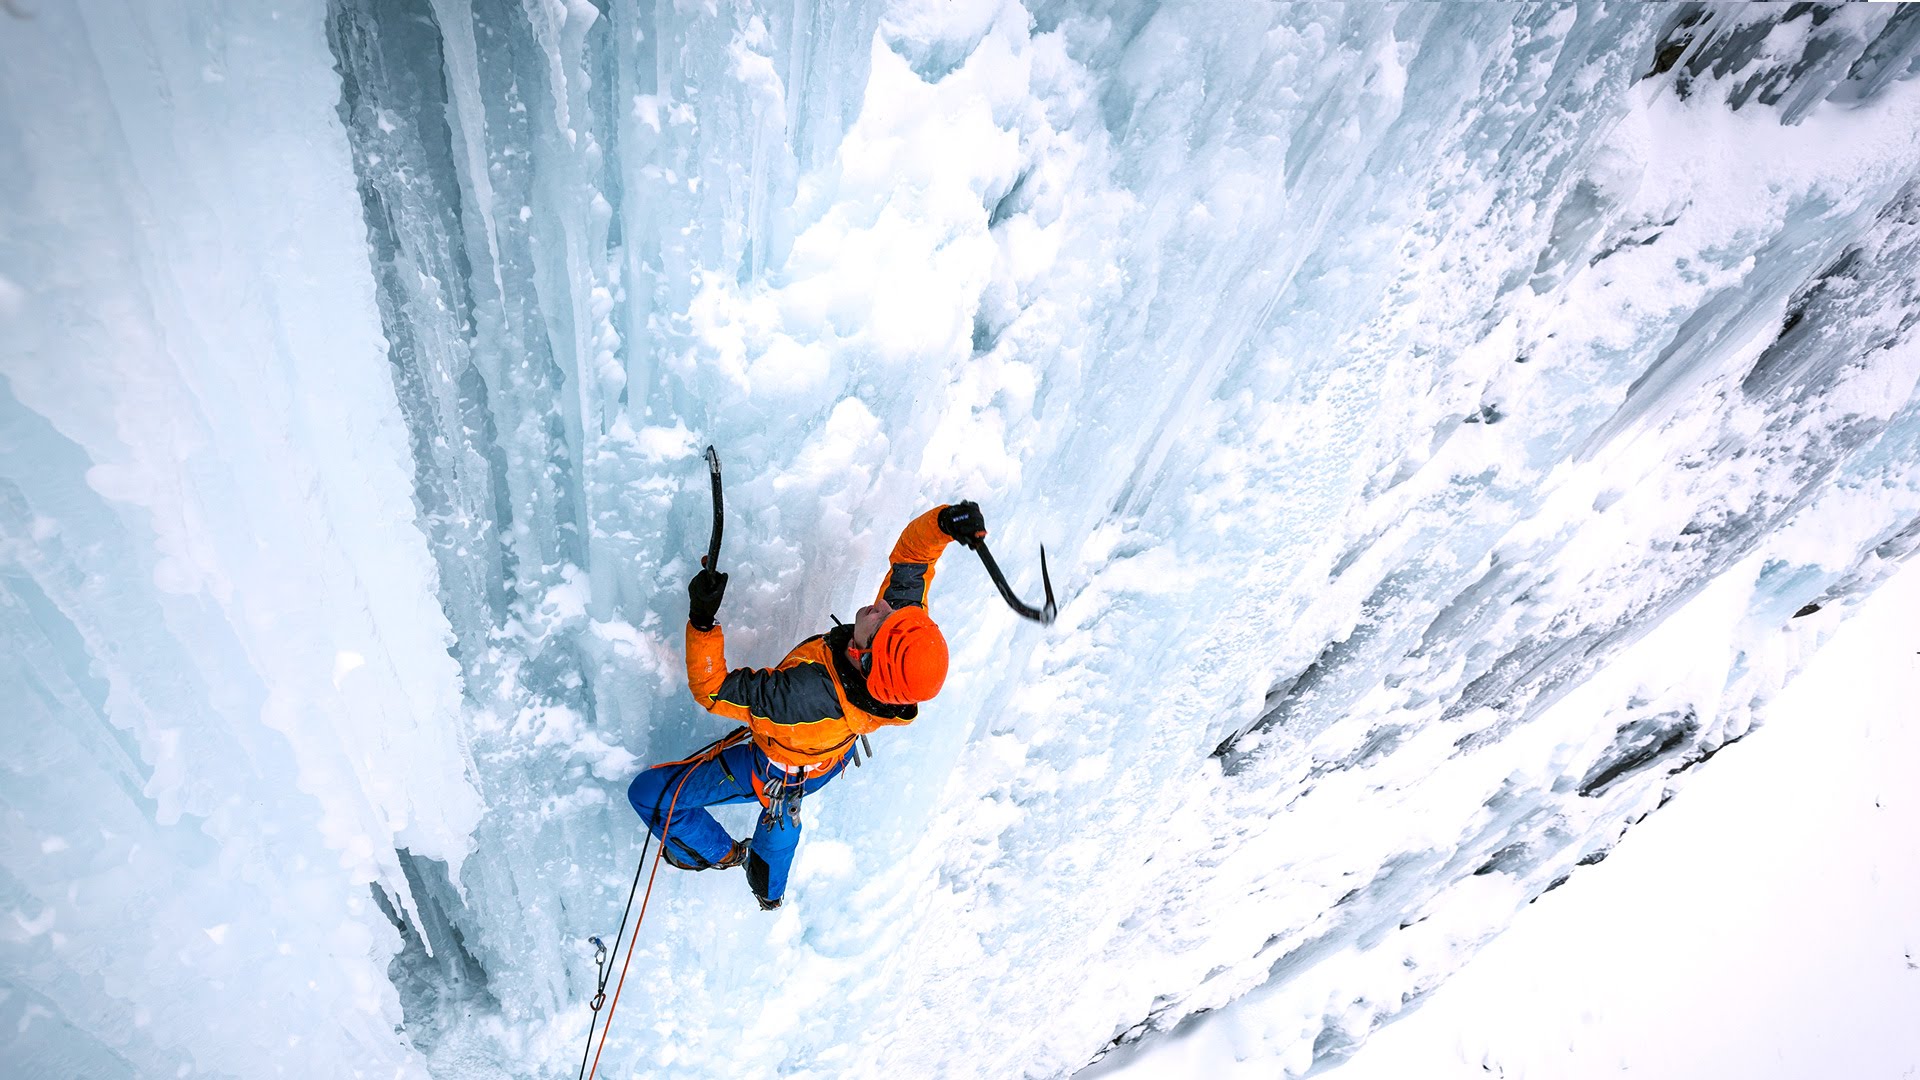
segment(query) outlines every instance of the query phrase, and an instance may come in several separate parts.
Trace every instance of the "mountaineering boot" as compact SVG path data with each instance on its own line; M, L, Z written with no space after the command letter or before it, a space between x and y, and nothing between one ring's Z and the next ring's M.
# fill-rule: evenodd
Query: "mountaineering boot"
M728 869L741 865L747 858L749 847L748 842L744 840L737 840L733 844L728 854L720 861L714 865L715 868Z
M665 844L662 848L662 856L668 864L682 870L698 871L715 868L726 869L740 865L745 860L747 853L747 844L743 841L735 841L726 856L716 863L696 862L676 854L674 844ZM693 859L699 859L698 854L693 854Z

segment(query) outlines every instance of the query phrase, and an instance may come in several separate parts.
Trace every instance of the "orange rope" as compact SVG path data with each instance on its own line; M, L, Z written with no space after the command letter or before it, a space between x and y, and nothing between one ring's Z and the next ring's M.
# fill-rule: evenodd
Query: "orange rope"
M628 943L620 977L608 1008L607 1024L602 1028L600 1041L587 1077L591 1080L597 1073L597 1066L608 1035L637 939L650 899L651 891L665 850L672 817L677 805L678 798L693 770L689 768L681 777L669 806L669 812L662 824L659 845L638 916ZM714 746L711 750L682 761L665 763L661 766L711 761L722 751L737 742L744 729L740 729Z
M749 733L745 727L740 727L687 759L659 763L649 768L661 768L677 765L710 761L726 749L743 740Z

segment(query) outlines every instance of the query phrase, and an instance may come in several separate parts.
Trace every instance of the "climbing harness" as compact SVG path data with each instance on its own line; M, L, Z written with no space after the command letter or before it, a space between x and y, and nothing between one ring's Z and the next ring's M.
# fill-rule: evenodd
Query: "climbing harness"
M812 769L806 766L790 766L765 757L767 769L764 779L756 769L753 787L769 821L790 820L797 818L804 793L804 786Z
M798 816L807 776L805 767L789 771L788 767L768 759L769 764L775 771L763 785L763 800L768 814L776 821L783 819L790 821Z

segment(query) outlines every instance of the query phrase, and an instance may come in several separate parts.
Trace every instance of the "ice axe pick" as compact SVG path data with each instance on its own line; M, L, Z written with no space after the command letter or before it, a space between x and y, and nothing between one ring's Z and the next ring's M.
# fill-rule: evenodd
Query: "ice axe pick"
M1048 625L1055 619L1057 609L1048 571L1044 545L1041 546L1041 568L1045 599L1042 607L1036 608L1020 600L1010 587L983 538L973 540L971 546L977 553L1003 598L1015 612L1026 618Z

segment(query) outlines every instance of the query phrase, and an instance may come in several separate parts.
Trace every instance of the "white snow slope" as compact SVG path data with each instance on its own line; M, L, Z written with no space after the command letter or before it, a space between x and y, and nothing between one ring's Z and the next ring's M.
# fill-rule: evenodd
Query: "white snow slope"
M709 507L699 450L715 443L727 464L730 659L763 665L869 596L896 530L930 504L977 498L1017 590L1035 596L1044 542L1062 607L1051 628L1017 619L962 551L943 563L932 606L954 646L954 673L938 701L810 805L790 904L763 916L736 875L666 874L655 891L600 1072L617 1076L1061 1076L1256 988L1283 1010L1271 1040L1290 1075L1335 1061L1666 799L1691 766L1753 730L1769 698L1846 611L1920 546L1920 7L974 2L711 4L590 0L65 0L0 19L0 1035L7 1062L33 1076L558 1076L576 1070L596 976L587 937L616 929L642 834L622 795L633 771L721 733L685 694L679 626Z
M1725 1076L1770 1080L1831 1076L1860 1080L1902 1080L1920 1068L1920 823L1920 795L1909 778L1920 744L1912 706L1920 693L1920 568L1911 564L1877 590L1766 708L1767 733L1728 749L1606 860L1538 900L1449 980L1324 1077L1328 1080L1525 1080L1572 1080L1625 1076L1654 1080ZM1287 1048L1292 1016L1284 1001L1270 1018L1258 989L1223 1009L1187 1022L1172 1036L1138 1042L1083 1073L1084 1080L1147 1080L1172 1076L1266 1080ZM1268 1043L1269 1020L1281 1038Z

